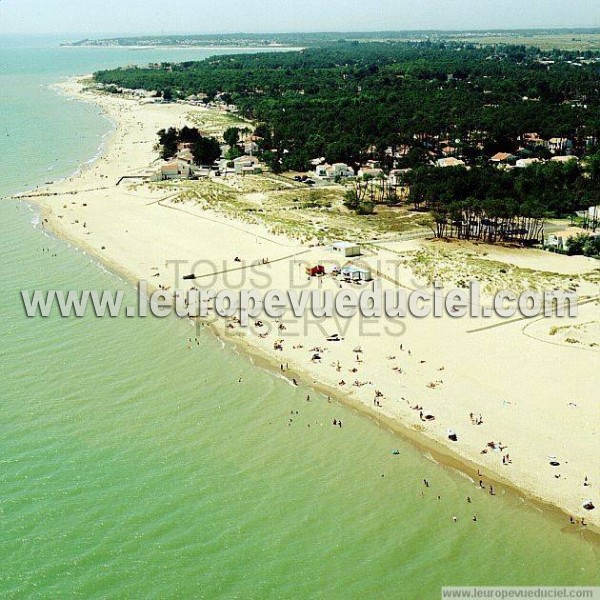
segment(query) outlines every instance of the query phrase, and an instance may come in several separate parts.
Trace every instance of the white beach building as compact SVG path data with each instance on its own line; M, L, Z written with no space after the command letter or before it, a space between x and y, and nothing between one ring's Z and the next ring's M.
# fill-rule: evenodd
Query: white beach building
M356 281L363 281L367 282L372 280L372 274L370 269L365 267L361 267L352 265L347 265L341 269L341 273L342 277Z
M335 242L332 246L333 251L339 253L345 257L351 257L360 256L361 254L360 246L358 244L344 241L338 241L340 242Z

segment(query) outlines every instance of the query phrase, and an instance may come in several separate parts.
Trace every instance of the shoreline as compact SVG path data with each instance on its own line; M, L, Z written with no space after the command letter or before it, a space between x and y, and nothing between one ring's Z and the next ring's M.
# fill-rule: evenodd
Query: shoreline
M555 520L558 527L564 527L564 517L570 514L560 507L520 488L508 479L503 478L472 461L465 458L450 448L412 429L403 423L371 410L362 403L342 393L337 389L319 381L311 380L309 373L291 369L283 372L278 368L277 360L240 336L231 337L223 334L223 330L212 323L204 323L188 317L173 317L187 320L190 325L200 324L203 330L221 342L222 346L232 351L255 367L268 373L275 378L284 380L290 385L296 387L305 387L335 402L343 408L370 420L378 427L383 428L411 444L423 457L441 467L468 478L476 491L478 477L488 484L499 486L509 495L542 512ZM134 287L139 281L136 276L122 265L109 261L92 251L78 239L70 237L50 226L48 233L57 239L77 247L96 262L97 266L105 268ZM589 523L584 527L578 527L577 532L586 537L586 541L600 545L600 527ZM40 210L40 217L43 217L41 205L31 202L32 206Z
M480 488L476 485L478 477L488 484L501 487L504 492L547 515L555 521L558 527L564 527L564 518L570 514L560 507L520 488L509 480L501 477L474 462L469 460L437 441L415 431L403 423L371 410L361 402L341 393L340 390L311 379L308 373L292 369L281 372L275 359L243 338L223 335L223 330L213 324L199 322L203 329L220 341L222 345L257 368L262 370L294 387L305 387L335 402L343 408L370 420L378 427L382 428L408 442L426 459L445 469L450 470L469 479L476 491ZM89 249L79 240L67 236L50 227L49 233L57 239L77 247L96 262L97 266L108 269L114 275L134 286L139 282L135 275L120 264L112 263ZM578 527L577 532L586 537L586 541L600 545L600 527L589 523L584 527ZM197 324L194 319L183 317L192 325ZM35 208L42 209L39 204L31 203Z
M327 396L331 396L344 405L370 418L408 440L419 449L433 454L444 466L458 471L473 479L472 475L481 469L486 482L498 483L510 493L557 515L561 514L572 515L572 511L495 472L487 465L463 455L433 435L417 430L414 425L398 416L371 407L367 402L332 385L309 368L301 368L294 359L289 370L282 373L277 367L278 358L267 351L267 346L250 342L249 335L230 335L225 328L212 324L208 327L224 343L233 345L240 354L258 362L270 371L288 379L295 374L302 385L306 385ZM139 269L127 267L123 262L102 252L58 218L56 201L52 202L50 197L32 198L23 194L14 198L34 204L40 208L40 216L53 234L74 244L116 273L121 274L130 282L140 281ZM120 136L122 124L105 108L97 97L86 101L95 102L100 108L102 115L115 125L106 135L95 159L84 165L74 174L49 186L39 186L40 190L48 189L67 199L70 192L74 198L85 192L77 191L77 179L84 179L87 174L91 176L98 163L105 161L113 154L119 142L124 143L124 138ZM592 522L599 510L583 515L590 524L584 530L600 534L598 523ZM129 197L132 192L123 190L123 194ZM143 201L148 199L144 195L141 206L149 206ZM593 478L595 484L600 483L600 478ZM239 225L244 228L248 225L240 221ZM81 99L81 94L69 97ZM596 501L596 490L592 487Z

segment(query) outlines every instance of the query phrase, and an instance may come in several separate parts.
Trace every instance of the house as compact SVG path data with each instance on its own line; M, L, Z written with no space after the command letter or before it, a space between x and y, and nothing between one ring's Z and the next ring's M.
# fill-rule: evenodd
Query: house
M463 160L457 159L453 157L440 158L442 159L437 160L436 165L441 168L450 167L465 166L465 162Z
M159 172L159 180L173 180L185 178L189 178L192 174L191 166L186 162L179 160L174 160L162 165Z
M354 243L342 241L338 241L340 242L335 242L332 246L333 251L341 254L345 257L351 257L360 256L361 254L360 246Z
M358 177L363 177L367 176L373 178L380 177L383 173L382 169L378 168L374 168L366 167L366 166L361 168L358 172Z
M381 165L379 161L375 160L369 160L366 162L366 166L369 168L373 169L377 169L381 168Z
M411 147L406 145L395 146L396 147L389 146L386 148L385 153L386 156L394 158L401 158L409 153Z
M514 165L518 168L526 168L534 164L542 162L539 158L526 158L522 159L518 159Z
M233 173L234 171L234 162L228 159L220 159L218 162L218 170L219 170L221 174Z
M490 158L490 162L497 164L505 164L512 160L516 158L513 154L508 153L504 152L498 152Z
M355 173L353 168L344 163L336 163L332 165L326 163L315 167L315 177L322 179L333 179L337 177L353 177Z
M261 167L259 159L253 156L242 156L233 160L233 167L235 175L244 174L250 174L263 172Z
M553 137L548 142L548 148L553 154L559 153L563 153L568 148L572 146L571 142L566 138L562 138Z
M394 186L399 186L404 184L404 177L407 173L411 171L410 167L405 169L395 169L390 171L388 179L390 184Z
M455 155L459 153L459 148L453 145L448 144L450 145L446 145L442 146L441 151L444 156L450 156Z
M315 166L315 177L322 179L325 179L331 177L331 171L333 167L327 163L326 163Z
M353 168L344 163L334 163L332 166L334 178L339 176L340 177L352 177L356 174Z
M553 162L557 162L564 163L574 161L578 161L578 157L571 155L566 156L560 155L556 156L555 156L550 159Z
M184 162L188 164L192 164L194 162L194 158L192 153L190 149L185 148L185 149L180 150L177 154L177 159Z
M347 265L342 268L341 273L342 277L349 279L353 281L362 281L366 282L372 280L372 274L370 269L363 267L359 267L352 265Z
M531 133L525 133L522 138L523 144L527 146L540 146L547 147L548 142L540 137L538 133L533 132Z

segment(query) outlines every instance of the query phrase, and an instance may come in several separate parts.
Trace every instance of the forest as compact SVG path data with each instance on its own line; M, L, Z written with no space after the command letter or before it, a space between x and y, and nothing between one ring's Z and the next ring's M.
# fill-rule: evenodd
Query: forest
M523 135L535 131L542 139L568 138L571 153L581 158L595 154L600 136L600 54L542 50L523 46L502 45L481 47L464 42L340 42L293 52L217 56L202 61L117 69L95 73L95 80L103 85L156 91L167 97L184 98L194 95L235 106L243 116L259 124L256 132L261 156L274 171L308 170L315 157L358 166L373 158L387 171L393 168L411 168L411 198L427 195L427 204L449 204L444 198L494 199L528 213L566 214L598 201L598 191L580 165L542 165L517 175L487 168L489 158L501 150L519 157L544 156L545 148L523 149ZM457 176L445 169L428 168L440 155L441 140L453 146L455 152L471 169ZM470 189L452 189L468 180Z

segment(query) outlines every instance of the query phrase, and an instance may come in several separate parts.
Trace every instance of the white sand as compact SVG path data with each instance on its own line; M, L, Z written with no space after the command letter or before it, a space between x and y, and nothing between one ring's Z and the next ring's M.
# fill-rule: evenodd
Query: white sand
M564 325L564 320L518 320L488 329L500 320L444 319L406 319L401 323L329 320L321 326L287 318L285 331L277 332L277 324L264 317L265 329L245 330L219 323L221 334L235 336L280 364L289 364L289 376L300 374L301 381L328 386L349 402L415 432L421 442L433 445L450 458L460 458L461 468L478 480L474 469L480 467L486 488L492 480L499 495L509 486L600 527L600 353L588 343L598 327L586 325L582 344L571 344L547 333L553 325ZM123 175L143 173L155 158L156 130L166 126L183 126L192 107L179 105L141 105L134 100L88 94L118 126L100 159L77 176L47 188L52 195L35 198L46 208L50 226L137 280L182 288L167 260L187 261L179 273L200 275L240 266L233 259L239 255L246 266L268 256L270 264L195 282L215 288L259 287L267 274L274 288L286 290L293 284L319 289L316 279L308 283L298 260L337 259L329 250L304 248L294 241L273 236L262 227L233 221L189 204L170 205L167 192L114 184ZM585 258L569 258L547 253L490 248L488 259L554 273L582 273L599 267ZM413 288L412 274L406 267L394 274L399 255L422 244L406 241L364 259L375 267L377 260L386 261L381 272ZM597 323L600 311L597 302L584 305L577 323ZM480 454L489 441L500 442L507 449ZM82 98L79 86L71 81L63 87L67 93ZM435 414L435 421L422 422L414 405L422 405L424 414ZM320 363L310 362L313 347L324 347ZM324 332L341 334L343 342L326 342ZM472 425L468 414L483 415L483 425ZM336 290L337 283L327 276L321 288ZM592 499L597 509L588 512L581 507L585 500ZM458 435L458 442L448 441L446 433L451 427ZM283 351L273 350L274 339L283 338ZM381 391L380 407L374 405L375 390ZM193 262L209 258L217 267ZM352 348L362 346L359 363ZM271 328L271 333L261 339L256 334ZM508 453L512 462L504 466L502 456ZM561 467L549 466L553 456ZM357 388L353 381L371 382ZM403 332L401 338L384 331ZM598 294L592 285L585 293ZM583 486L586 475L592 486Z

